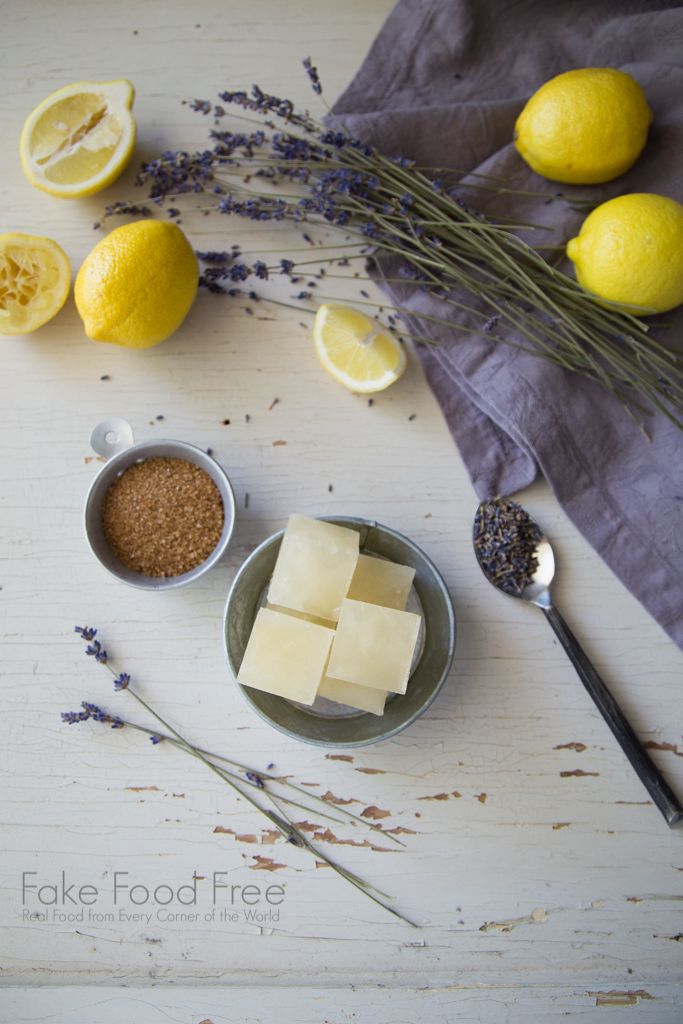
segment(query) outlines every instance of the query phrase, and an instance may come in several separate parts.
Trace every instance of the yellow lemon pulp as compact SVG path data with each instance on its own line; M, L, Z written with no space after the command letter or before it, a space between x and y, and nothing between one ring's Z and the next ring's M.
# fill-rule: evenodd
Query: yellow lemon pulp
M81 266L75 281L75 301L87 334L92 340L112 343L131 348L145 348L161 342L178 328L187 314L195 298L198 285L198 263L193 249L180 228L169 222L145 220L118 227L97 244Z
M534 171L553 181L578 184L594 184L608 181L622 174L634 164L646 142L648 128L653 116L641 86L627 73L609 68L584 68L563 73L544 84L528 101L515 125L515 144L521 155Z
M367 393L382 390L398 379L405 369L406 359L405 350L399 340L381 331L377 322L356 311L340 305L326 304L320 307L316 315L314 326L314 338L316 351L323 366L337 381L354 391Z
M27 119L21 135L20 150L25 173L35 186L57 197L83 197L97 192L109 185L120 175L131 159L135 142L136 126L131 111L134 95L133 85L127 79L109 82L79 82L57 91L40 104Z
M51 319L64 305L70 289L70 265L67 256L55 242L46 238L16 233L0 235L0 334L15 335L31 332Z
M581 285L603 298L629 307L630 311L644 314L668 311L683 302L683 206L671 198L649 193L634 193L617 197L596 208L585 220L578 236L567 244L567 254L575 265L577 279Z

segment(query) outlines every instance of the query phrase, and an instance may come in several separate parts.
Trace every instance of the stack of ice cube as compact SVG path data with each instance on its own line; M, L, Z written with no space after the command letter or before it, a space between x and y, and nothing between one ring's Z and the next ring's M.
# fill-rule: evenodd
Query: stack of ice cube
M258 611L237 679L239 683L310 706L318 695L381 716L388 693L406 693L421 617L405 610L415 572L412 568L360 553L358 531L293 513L289 518L268 592L267 606Z

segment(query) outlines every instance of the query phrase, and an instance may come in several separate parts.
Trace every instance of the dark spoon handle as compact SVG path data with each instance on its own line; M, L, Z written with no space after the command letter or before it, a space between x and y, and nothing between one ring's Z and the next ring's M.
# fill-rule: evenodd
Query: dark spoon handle
M542 609L577 671L585 687L606 721L651 797L672 829L683 824L683 807L651 759L616 701L588 658L558 610L552 604Z

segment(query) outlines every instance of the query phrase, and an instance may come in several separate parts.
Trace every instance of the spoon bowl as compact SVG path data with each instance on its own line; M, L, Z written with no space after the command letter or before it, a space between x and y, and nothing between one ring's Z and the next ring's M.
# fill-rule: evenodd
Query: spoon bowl
M498 496L481 502L474 516L473 540L476 557L484 574L492 585L509 596L520 598L542 609L585 686L656 805L671 828L683 825L683 807L648 754L622 711L552 601L550 587L555 571L555 561L551 544L539 526L521 506Z

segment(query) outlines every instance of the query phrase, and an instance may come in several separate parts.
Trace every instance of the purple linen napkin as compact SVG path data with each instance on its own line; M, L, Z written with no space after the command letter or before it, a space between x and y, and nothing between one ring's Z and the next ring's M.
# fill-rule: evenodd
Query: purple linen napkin
M683 202L683 6L651 0L602 0L598 5L572 0L559 4L537 0L400 0L390 15L355 78L333 108L348 131L389 155L402 155L424 166L462 171L464 199L490 217L509 216L554 229L523 234L530 245L561 245L578 232L584 216L554 197L558 194L600 202L627 192L656 192ZM409 332L439 341L438 347L417 344L420 359L480 498L498 494L508 495L530 484L541 471L569 517L618 577L683 649L683 433L660 414L646 411L644 421L650 444L618 402L598 385L522 351L457 330L460 325L481 328L484 317L444 311L438 300L411 286L384 281L396 277L401 258L381 255L370 261L370 268L396 305L412 311L407 318ZM645 149L631 171L601 186L567 186L545 180L529 169L512 145L513 124L526 101L545 81L566 70L599 65L625 70L641 83L655 116ZM503 177L508 187L542 193L548 198L500 196L474 187L481 179L465 177L467 171ZM657 319L668 322L652 334L683 351L683 306ZM452 318L452 328L417 317L418 313ZM571 274L568 260L560 268Z

